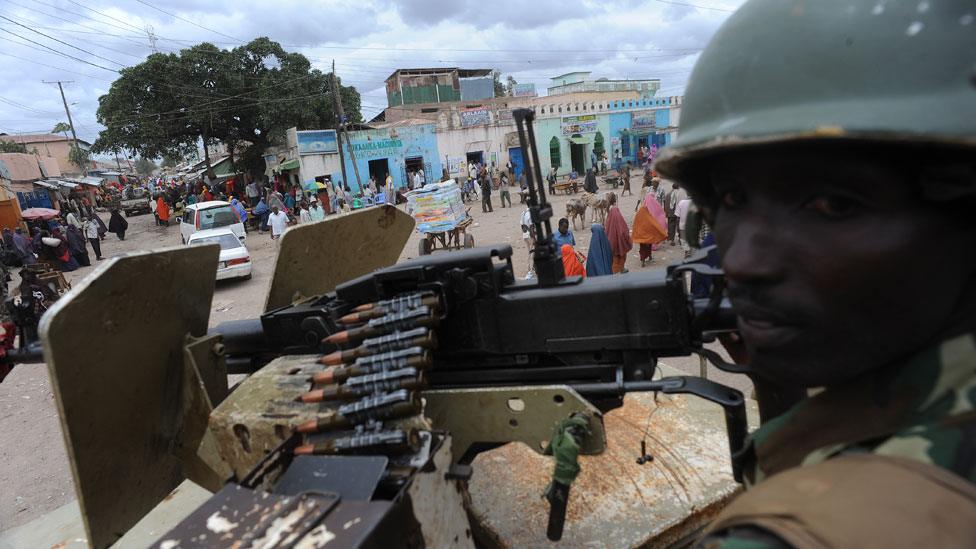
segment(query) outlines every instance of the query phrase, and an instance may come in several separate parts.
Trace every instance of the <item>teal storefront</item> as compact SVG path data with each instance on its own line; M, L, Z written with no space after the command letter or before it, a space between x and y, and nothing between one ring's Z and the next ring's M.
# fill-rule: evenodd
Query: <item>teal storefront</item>
M395 188L403 188L409 186L408 175L422 169L427 183L439 181L442 168L433 124L416 125L348 132L349 143L343 143L345 167L350 189L354 192L358 191L355 168L358 168L359 178L362 185L368 184L371 175L381 185L388 175L392 176ZM349 144L352 146L355 164L349 152Z

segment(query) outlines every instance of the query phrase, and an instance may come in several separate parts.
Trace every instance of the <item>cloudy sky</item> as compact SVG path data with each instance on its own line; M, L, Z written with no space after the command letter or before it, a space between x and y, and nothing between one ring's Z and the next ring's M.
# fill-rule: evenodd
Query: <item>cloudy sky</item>
M368 118L386 107L384 81L396 68L454 66L469 68L496 68L520 82L534 83L543 95L550 77L576 70L592 70L594 77L625 78L661 78L663 95L681 94L696 57L716 29L743 0L529 0L264 0L208 0L0 0L0 133L47 132L65 117L57 86L42 81L71 81L64 88L79 137L93 142L100 128L95 119L98 97L106 93L119 68L140 63L151 50L150 31L160 52L172 52L206 40L226 49L265 35L308 57L316 67L326 71L333 58L344 84L352 84L362 93L363 115Z

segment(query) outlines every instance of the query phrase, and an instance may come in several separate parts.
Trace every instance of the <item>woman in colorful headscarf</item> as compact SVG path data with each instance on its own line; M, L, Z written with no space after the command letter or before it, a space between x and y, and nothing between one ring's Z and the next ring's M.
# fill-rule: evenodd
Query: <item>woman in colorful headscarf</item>
M575 252L572 246L568 244L564 244L561 248L562 259L563 263L565 276L577 276L586 277L586 272L583 266L577 257Z
M613 256L612 269L612 273L619 273L623 271L626 260L626 256L633 246L629 229L618 207L614 206L609 209L606 224L606 230Z
M590 277L611 275L613 258L612 253L611 246L603 226L599 223L591 224L591 238L586 263L586 274Z
M632 237L633 243L639 244L639 253L642 267L652 259L652 252L656 245L667 239L667 218L662 206L657 201L653 193L649 193L643 198L643 203L635 216Z

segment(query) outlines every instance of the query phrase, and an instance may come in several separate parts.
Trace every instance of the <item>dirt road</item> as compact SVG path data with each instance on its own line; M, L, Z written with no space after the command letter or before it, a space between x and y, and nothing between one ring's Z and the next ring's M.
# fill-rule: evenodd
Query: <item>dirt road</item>
M47 371L43 365L23 365L17 367L0 386L0 531L25 523L74 499L74 489ZM245 242L255 263L252 280L218 282L212 304L210 326L229 320L255 317L261 313L273 269L277 248L267 235L251 234ZM475 222L471 230L477 245L510 244L514 250L514 263L517 276L524 277L528 266L528 251L521 237L519 221L523 209L516 195L514 208L500 208L496 194L493 213L481 213L480 201L472 203L470 212ZM156 227L150 214L129 218L130 227L124 242L110 234L101 245L107 258L138 250L152 250L181 245L179 227ZM665 245L645 269L660 268L683 257L680 248ZM751 387L742 376L731 376L710 369L710 377L747 390ZM632 221L637 201L636 196L621 197L620 208L629 225ZM669 359L667 363L693 374L699 373L698 359ZM574 231L578 250L586 254L590 239L589 218L585 228ZM399 260L417 256L420 235L414 233L404 248ZM559 195L551 199L558 219L565 211L566 195ZM628 257L626 267L632 271L642 270L635 248ZM93 266L66 274L70 281L76 281L92 273ZM153 288L140 288L148 292Z

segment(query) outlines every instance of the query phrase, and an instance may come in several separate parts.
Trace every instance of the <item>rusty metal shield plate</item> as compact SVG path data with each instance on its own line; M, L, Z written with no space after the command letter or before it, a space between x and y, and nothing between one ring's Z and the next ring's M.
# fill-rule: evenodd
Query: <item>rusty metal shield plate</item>
M338 284L395 263L403 249L415 224L412 217L392 206L377 206L334 217L318 222L296 226L286 231L280 242L280 248L265 308L268 311L288 305L299 299L332 291Z
M107 261L60 299L40 321L40 335L60 416L78 498L90 542L95 548L111 545L183 480L178 446L183 425L184 345L186 335L205 335L214 288L219 249L218 245L173 248L154 253L136 253Z

